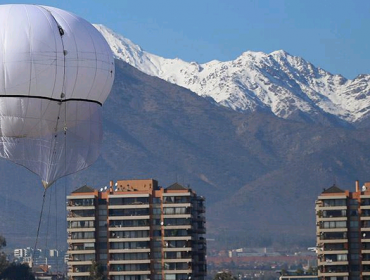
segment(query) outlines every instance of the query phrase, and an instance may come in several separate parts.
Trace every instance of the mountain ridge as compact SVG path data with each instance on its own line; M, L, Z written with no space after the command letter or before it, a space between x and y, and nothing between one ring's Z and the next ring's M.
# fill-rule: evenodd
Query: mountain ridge
M324 188L330 187L335 181L342 189L351 189L356 179L367 180L370 161L367 156L370 152L370 130L366 128L356 129L295 121L278 118L269 112L259 111L243 114L226 107L213 104L189 90L145 74L121 60L116 60L116 77L111 93L103 107L103 118L104 136L102 151L98 161L87 169L57 181L47 192L46 202L51 206L52 214L57 213L60 222L58 236L62 241L58 245L65 245L66 211L65 197L72 191L84 185L98 189L109 184L110 180L153 178L158 180L160 185L165 187L177 181L206 197L207 211L207 238L213 238L217 241L208 246L226 246L223 238L228 238L227 246L241 247L260 238L280 243L301 244L305 239L309 244L315 242L314 201ZM10 244L16 244L23 238L25 242L35 235L43 196L43 189L37 176L23 168L1 159L0 164L1 191L6 203L0 203L0 211L5 214L0 227L0 233L9 234L13 231L6 219L10 217L17 224L11 227L20 232L19 236L5 235ZM46 203L43 224L47 224L49 207ZM47 235L47 229L43 227L43 236Z
M189 186L199 194L206 197L207 209L207 237L215 239L219 247L232 246L241 247L260 238L266 238L274 242L301 244L303 239L311 243L315 242L315 226L314 203L321 190L335 184L344 189L354 189L354 180L368 180L370 145L370 129L336 124L341 121L348 122L323 110L302 91L301 96L317 115L309 111L292 110L288 118L276 117L253 91L249 92L256 103L262 102L254 111L233 110L229 107L221 106L210 96L202 97L188 89L146 73L119 58L116 62L116 76L112 91L103 107L104 140L101 155L97 162L87 169L60 180L48 190L47 202L62 224L59 228L66 228L65 196L77 188L86 184L97 189L108 184L110 180L150 178L157 179L162 187L177 182ZM0 211L5 214L0 224L0 234L4 233L11 244L16 244L23 238L25 242L35 235L43 196L43 189L37 176L14 164L1 159L0 164L1 191ZM328 75L323 70L304 64L304 70L312 74L309 79L304 76L290 77L301 73L288 71L291 64L297 65L301 60L297 58L295 63L283 50L269 56L263 53L245 52L240 63L249 62L256 70L264 72L266 76L255 76L256 82L273 85L272 79L289 84L290 88L300 88L306 83L310 88L316 80L315 75ZM331 76L334 84L349 85L354 82L339 76ZM193 63L190 67L200 73L207 71L199 64ZM143 56L138 56L131 62L146 65ZM66 230L55 231L60 239L66 240ZM368 74L355 79L356 83L366 83ZM132 42L131 54L127 54L129 58L137 55L135 46ZM219 67L221 62L212 60L208 66ZM325 96L317 95L318 102L325 102ZM48 224L48 215L44 215L42 224ZM288 69L282 75L280 69L282 64ZM19 236L12 236L13 231L20 231ZM267 62L276 67L264 68ZM222 238L226 236L230 242L226 244ZM285 61L281 64L276 61L280 57ZM354 96L366 95L366 90ZM9 224L9 217L17 224ZM126 53L127 49L121 49L121 53ZM366 111L362 117L366 122ZM239 70L243 71L247 68L243 66Z
M370 109L370 99L366 98L370 93L370 75L360 75L352 80L347 79L340 75L334 75L297 56L293 56L283 50L276 51L269 53L246 51L234 60L223 62L216 60L201 64L194 62L186 62L180 59L167 59L148 53L131 41L101 25L95 25L108 42L117 59L123 60L146 74L155 76L188 89L203 97L209 97L219 104L243 112L262 110L268 111L281 118L305 120L326 124L335 122L339 124L345 123L360 126L369 119Z

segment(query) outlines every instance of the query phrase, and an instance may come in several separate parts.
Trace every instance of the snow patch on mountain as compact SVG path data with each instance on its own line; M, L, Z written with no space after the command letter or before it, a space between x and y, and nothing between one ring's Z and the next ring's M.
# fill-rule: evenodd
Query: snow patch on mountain
M348 122L358 122L370 115L370 84L370 75L361 75L352 80L347 79L340 75L335 75L315 66L299 57L293 56L282 50L269 53L247 51L234 60L223 62L215 60L202 64L194 62L186 62L178 58L172 59L163 58L145 51L123 36L119 35L102 25L95 25L108 42L117 59L121 59L145 73L189 89L201 96L213 98L217 103L239 111L253 111L258 109L269 110L278 117L287 118L299 111L312 116L316 115L322 112L328 113Z

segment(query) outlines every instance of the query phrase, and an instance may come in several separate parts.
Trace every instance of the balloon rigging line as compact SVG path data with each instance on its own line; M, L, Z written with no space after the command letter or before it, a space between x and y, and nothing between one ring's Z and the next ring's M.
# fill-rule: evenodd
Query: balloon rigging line
M58 214L57 208L58 210L57 203L57 188L53 188L55 189L55 214L56 212L55 216L56 228L56 232L55 237L56 235L56 243L55 247L56 245L56 250L58 250L58 221L57 212ZM57 271L59 270L58 267L58 263L59 263L57 259ZM55 185L54 187L56 187Z
M66 186L67 182L66 183L66 178L64 178L64 193L65 203L64 205L68 204L67 203L67 190ZM66 216L67 218L67 207L64 207L65 218ZM66 218L64 219L65 223L65 227L66 229L68 225L67 220ZM63 273L67 273L67 268L66 266L63 272ZM57 262L57 267L59 264L59 259Z
M54 132L55 130L55 136L52 140L51 143L51 148L49 151L49 159L53 159L56 154L56 146L57 138L56 140L60 116L61 116L62 104L66 104L62 101L66 99L65 91L66 73L66 60L65 56L66 54L64 51L63 62L63 78L62 91L60 97L58 114L57 117ZM64 43L63 39L64 31L58 22L50 11L46 9L50 14L54 20L59 30L61 43L63 51L65 50ZM66 111L66 107L65 105L65 109ZM66 126L64 129L66 130Z
M45 247L48 248L48 244L49 230L50 217L51 205L51 192L49 192L49 207L48 211L47 226L46 238L46 242Z
M67 130L64 130L64 151L65 155L64 156L64 160L65 170L67 170ZM68 202L67 201L66 186L67 182L65 177L64 179L64 194L65 202ZM67 107L66 105L65 112L65 122L64 126L67 127L66 121L67 119ZM68 215L67 214L66 203L64 205L65 217ZM57 271L59 271L59 259L57 262ZM67 223L66 218L65 219L65 223L66 221L65 228L67 228Z
M36 252L38 241L40 228L41 226L42 217L45 201L46 192L47 188L44 189L43 198L42 206L41 208L39 220L37 231L36 239L34 249L32 256L32 262L33 260Z

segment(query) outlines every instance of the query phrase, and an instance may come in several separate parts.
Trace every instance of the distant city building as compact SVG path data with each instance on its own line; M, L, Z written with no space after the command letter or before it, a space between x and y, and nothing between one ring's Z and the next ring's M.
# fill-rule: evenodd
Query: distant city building
M65 265L64 256L65 250L62 255L61 252L55 249L45 250L40 249L36 249L35 254L33 248L29 247L26 248L14 249L13 254L14 260L21 263L28 263L32 267L41 267L45 266L48 267L48 271L65 271Z
M318 275L319 279L332 280L344 280L353 279L370 280L370 183L365 183L361 189L357 180L356 182L356 192L351 192L342 190L334 185L321 193L316 202L316 220L318 268Z
M318 280L318 277L314 275L281 275L279 278L279 280Z
M47 265L36 265L32 267L32 272L34 275L36 280L62 280L66 279L62 274L58 273L53 273L50 271L50 267Z
M26 257L26 249L15 249L13 252L14 259L15 258L21 258Z
M230 250L228 251L228 255L230 258L235 257L240 257L259 256L280 256L281 254L277 252L275 252L273 248L269 248L265 247L263 248L242 248Z
M121 180L114 184L111 180L110 187L103 188L99 191L87 186L81 187L69 195L67 208L68 212L68 273L69 279L82 280L89 279L91 265L96 262L104 266L106 277L111 280L203 280L206 275L206 264L205 255L206 251L205 230L205 202L203 197L199 196L193 191L176 183L165 189L158 186L157 180Z
M59 255L59 254L58 250L52 249L50 250L49 251L49 256L52 257L58 257Z

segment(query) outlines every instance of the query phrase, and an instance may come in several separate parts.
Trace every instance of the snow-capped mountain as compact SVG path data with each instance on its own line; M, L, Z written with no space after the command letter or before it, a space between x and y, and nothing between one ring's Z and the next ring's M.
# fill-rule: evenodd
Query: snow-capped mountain
M216 60L202 64L194 62L186 62L180 59L167 59L149 53L122 36L101 25L95 25L111 46L116 58L121 59L145 73L189 89L201 96L213 98L217 103L239 111L269 110L278 117L289 118L299 112L313 119L320 114L327 113L347 122L355 123L360 122L370 115L370 98L366 98L370 93L370 75L361 75L352 80L347 79L340 75L335 75L315 66L299 57L293 56L282 50L269 53L247 51L233 61L220 62Z

